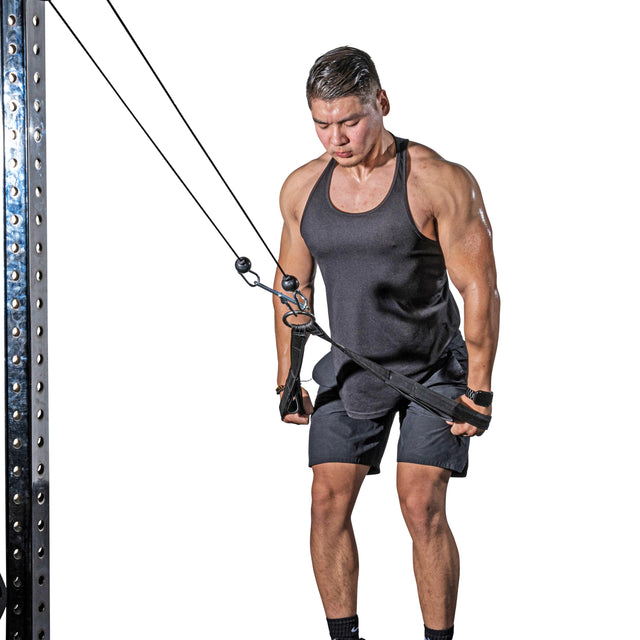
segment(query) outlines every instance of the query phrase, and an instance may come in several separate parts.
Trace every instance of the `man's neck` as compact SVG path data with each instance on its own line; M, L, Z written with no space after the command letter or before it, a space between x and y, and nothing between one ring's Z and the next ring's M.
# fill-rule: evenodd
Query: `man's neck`
M355 181L361 183L366 181L375 170L385 165L389 162L395 160L395 139L389 132L383 129L380 136L370 151L364 159L356 165L343 168Z

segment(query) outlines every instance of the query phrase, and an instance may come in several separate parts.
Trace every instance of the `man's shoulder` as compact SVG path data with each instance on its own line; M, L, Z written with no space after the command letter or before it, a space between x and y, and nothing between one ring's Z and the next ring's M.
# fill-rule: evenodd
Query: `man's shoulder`
M430 190L436 187L448 191L453 190L466 189L474 179L469 171L463 166L457 163L447 160L431 148L415 142L409 142L408 151L410 171L409 178L413 184Z
M308 197L311 190L326 167L329 161L329 155L325 153L298 168L289 175L282 186L281 198L294 199L304 197L305 202Z

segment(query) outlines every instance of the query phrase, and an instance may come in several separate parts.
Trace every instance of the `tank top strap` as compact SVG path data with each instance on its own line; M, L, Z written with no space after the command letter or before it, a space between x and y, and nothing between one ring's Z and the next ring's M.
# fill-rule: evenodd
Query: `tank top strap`
M408 139L394 137L396 148L396 176L393 188L395 189L400 188L404 193L406 190L407 166L407 159Z

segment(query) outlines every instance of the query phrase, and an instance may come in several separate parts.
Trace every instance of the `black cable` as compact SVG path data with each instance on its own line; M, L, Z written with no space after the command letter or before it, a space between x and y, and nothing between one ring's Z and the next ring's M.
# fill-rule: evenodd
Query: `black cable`
M275 256L272 252L265 240L232 189L225 179L215 163L190 125L163 82L120 15L110 0L105 0L145 62L190 133L228 191L261 241L267 251L283 275L286 275Z
M102 76L112 90L160 155L212 225L238 260L240 256L236 251L224 234L216 224L203 206L181 176L129 106L91 54L51 0L47 0L55 12Z

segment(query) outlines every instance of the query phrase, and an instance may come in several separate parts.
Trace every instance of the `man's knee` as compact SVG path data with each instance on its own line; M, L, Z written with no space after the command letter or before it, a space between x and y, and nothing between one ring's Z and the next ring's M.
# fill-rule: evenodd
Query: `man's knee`
M446 518L446 492L449 475L447 471L435 470L418 470L414 473L399 473L398 482L398 493L401 509L406 523L412 535L425 536L432 536L448 526Z
M312 505L311 512L313 524L325 524L332 523L341 524L349 519L355 503L362 482L368 468L358 469L361 465L346 465L342 467L332 465L317 465L314 469L314 477L312 487Z

